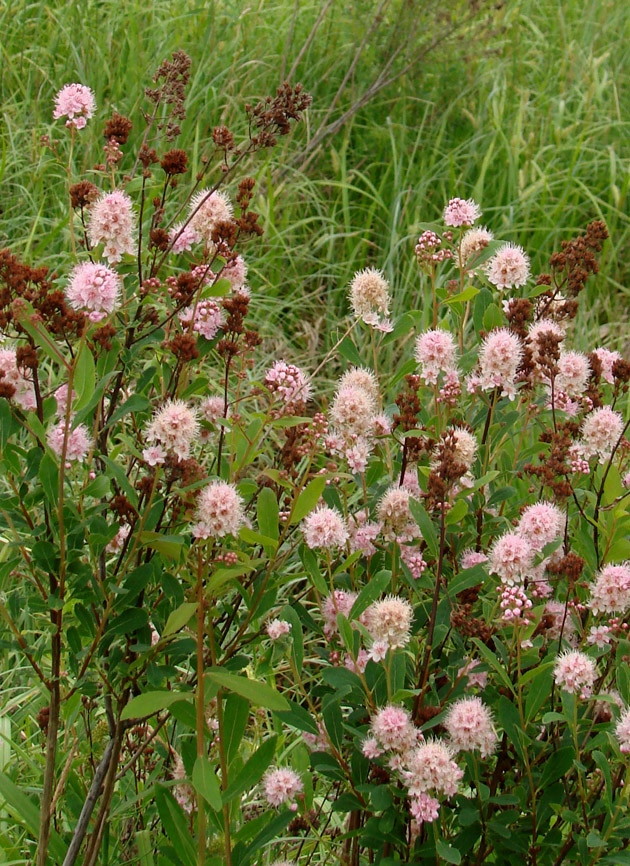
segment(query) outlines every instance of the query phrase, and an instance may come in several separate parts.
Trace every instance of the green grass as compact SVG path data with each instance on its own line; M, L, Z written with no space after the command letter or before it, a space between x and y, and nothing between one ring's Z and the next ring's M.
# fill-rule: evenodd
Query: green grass
M332 137L304 169L299 158L335 96L355 45L363 38L376 3L332 0L313 39L303 52L295 75L315 97L308 124L252 168L262 183L258 205L267 234L249 253L252 288L260 300L260 326L269 337L269 352L282 351L298 359L322 353L345 306L345 286L355 270L368 264L383 267L393 283L396 315L417 301L419 287L413 252L418 223L437 219L450 195L472 196L483 206L483 219L499 236L519 242L531 253L535 269L543 269L553 248L593 218L605 219L612 236L597 286L592 285L575 331L575 348L586 348L606 337L614 346L625 349L629 276L630 89L628 85L630 6L611 0L509 0L476 31L469 28L379 94ZM206 3L161 0L148 4L130 0L45 3L8 0L0 12L2 43L0 202L0 241L63 273L68 267L67 234L58 221L64 210L63 173L39 144L41 133L65 134L62 125L50 126L52 96L62 84L73 79L93 86L102 109L113 107L133 117L140 130L141 93L158 61L179 47L192 55L193 75L182 143L191 150L194 170L211 127L222 121L243 129L242 104L273 90L305 44L323 3L308 2ZM389 54L397 4L390 3L381 29L370 41L339 100L338 112L348 107ZM97 151L77 154L77 169L88 167L102 157Z

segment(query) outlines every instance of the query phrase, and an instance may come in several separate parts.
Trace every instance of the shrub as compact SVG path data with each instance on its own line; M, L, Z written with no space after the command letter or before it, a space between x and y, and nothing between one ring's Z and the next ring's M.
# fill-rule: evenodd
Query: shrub
M348 290L351 313L333 350L304 371L287 359L267 359L255 328L256 294L247 287L244 244L260 235L252 180L237 174L256 152L273 146L307 110L311 99L298 84L246 109L249 131L242 141L226 127L217 127L197 178L187 179L187 151L173 146L183 114L189 59L178 52L156 72L139 153L126 153L131 121L116 113L106 122L105 162L84 177L72 176L72 154L95 124L90 89L78 84L60 91L54 112L69 128L64 139L45 143L68 168L68 250L58 276L0 253L2 465L2 509L5 648L17 666L29 662L35 690L18 668L18 691L5 711L33 747L35 718L46 740L43 756L28 757L19 744L0 782L7 809L17 820L4 847L16 857L44 863L104 862L181 863L504 863L517 855L534 864L626 862L630 684L626 616L630 602L627 405L630 364L601 346L587 356L571 350L571 327L585 282L597 272L607 228L595 221L551 258L549 272L532 277L527 252L478 227L480 206L454 197L445 207L443 224L424 225L415 250L423 302L430 306L431 328L411 337L423 316L411 303L398 321L390 321L390 286L376 266L357 272ZM349 364L331 395L326 371L334 356ZM391 371L378 366L385 345L400 359ZM39 813L23 789L39 793Z

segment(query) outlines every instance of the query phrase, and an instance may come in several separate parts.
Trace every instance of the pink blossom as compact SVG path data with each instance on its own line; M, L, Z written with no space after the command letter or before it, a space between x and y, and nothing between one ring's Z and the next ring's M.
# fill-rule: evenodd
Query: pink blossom
M497 741L497 736L490 711L479 697L464 697L454 702L449 708L444 722L444 726L449 735L451 743L457 751L471 751L478 750L482 757L486 757L494 751Z
M382 272L374 268L367 268L361 271L356 272L349 288L349 298L355 317L362 319L367 325L378 326L389 314L389 308L390 300L389 285Z
M392 423L390 418L386 414L382 413L377 415L373 416L371 423L372 423L372 431L375 436L386 436L390 434L392 429Z
M189 208L189 219L188 224L206 244L211 245L213 233L220 223L231 220L233 213L232 205L226 193L217 190L212 192L208 189L202 189L192 196Z
M613 367L615 362L622 359L621 354L617 351L611 351L603 347L599 347L594 350L594 353L600 361L602 368L601 374L605 381L610 384L614 384Z
M630 564L626 562L622 564L609 564L603 567L596 575L595 582L591 588L591 597L588 605L595 614L604 612L609 613L622 613L630 609Z
M587 357L579 352L569 351L571 352L561 352L557 364L558 372L553 387L558 391L564 392L568 397L579 397L583 394L591 372L590 365Z
M528 506L523 512L517 528L518 533L526 539L535 551L542 551L546 545L556 540L564 530L565 517L562 511L554 504L544 501Z
M342 516L337 509L324 506L319 506L306 517L302 524L302 530L307 546L312 549L331 549L344 546L349 536L348 529Z
M400 544L400 551L401 559L410 571L412 577L416 580L421 577L427 566L421 551L408 545Z
M53 119L59 119L64 116L68 118L66 126L81 129L85 127L87 119L92 118L96 107L94 93L88 86L72 83L64 86L55 96L55 107L53 113Z
M500 596L500 608L502 612L502 619L505 624L523 623L527 624L531 618L529 612L533 605L531 601L527 596L522 586L518 585L514 585L502 584L498 589Z
M312 388L304 372L296 365L288 364L283 360L277 360L265 375L264 383L271 393L278 396L286 411L290 412L308 402L311 398Z
M222 481L213 481L201 490L198 497L195 515L196 524L193 530L194 536L200 538L215 538L230 535L236 535L245 523L245 516L243 508L243 501L235 486Z
M224 397L219 395L206 398L199 407L202 417L207 421L214 424L220 419L224 418L225 412L225 406Z
M225 278L229 280L234 291L244 286L246 279L248 268L242 256L238 255L224 266L220 274L221 278Z
M530 275L530 262L522 247L511 243L507 243L501 247L488 263L486 270L489 281L500 289L520 287L525 285Z
M173 253L178 254L186 251L190 251L194 245L200 242L201 238L197 231L189 224L185 225L180 222L172 227L169 233L169 240Z
M625 708L622 713L615 727L615 736L619 742L621 752L626 753L630 752L630 708Z
M338 632L337 618L337 614L341 612L344 616L348 617L357 597L356 593L339 590L335 590L333 594L326 597L322 605L322 615L325 621L324 632L328 638L333 634Z
M148 465L153 467L164 463L167 455L160 445L152 446L143 450L142 454L144 459Z
M116 189L110 193L102 194L90 209L87 231L90 243L94 247L102 243L104 247L103 255L112 263L118 263L125 253L133 255L135 251L134 241L135 221L131 198L124 191Z
M604 625L597 626L591 626L587 639L587 643L594 645L601 649L610 644L613 637L611 627Z
M502 389L502 395L514 399L516 393L515 382L517 371L522 358L523 350L521 342L517 335L504 328L493 330L484 340L479 354L480 372L480 383L483 390L491 390L498 387Z
M194 321L192 330L208 340L213 340L226 321L226 315L224 309L220 306L218 302L212 299L208 299L199 301L196 307L188 306L177 315L183 327L187 329L194 317Z
M599 456L601 463L609 458L614 448L617 444L622 434L624 427L623 419L620 413L613 411L609 406L604 406L589 413L584 420L581 431L581 441L580 446L583 456L587 459L595 455Z
M386 540L393 540L399 537L407 537L412 538L418 535L417 527L412 517L409 504L411 494L407 488L394 485L385 492L378 506L378 518L383 528L383 533Z
M370 605L365 614L366 626L374 641L385 641L390 649L403 647L410 641L410 630L413 617L413 609L407 600L399 596L391 595Z
M541 341L546 336L551 336L555 338L559 347L565 337L565 333L563 327L559 324L551 319L543 318L532 324L528 330L527 340L532 351L533 359L536 364L540 364L541 360Z
M345 386L335 394L330 412L331 419L336 429L346 436L354 435L359 436L366 435L371 432L372 421L375 411L375 403L369 392L362 387L350 386Z
M369 658L376 663L383 661L386 659L389 648L389 643L385 640L376 640L371 646L369 652Z
M66 296L72 309L84 309L112 313L116 306L121 292L121 281L117 273L106 266L91 262L85 262L75 266L65 291Z
M93 445L87 426L83 424L79 424L73 429L68 429L67 436L67 444L65 454L65 460L70 461L75 461L82 463ZM63 455L63 447L66 430L66 424L65 419L61 419L55 426L49 428L47 435L47 444L56 455L61 458Z
M373 449L373 441L366 437L358 437L345 444L343 452L348 462L349 468L356 473L363 473L365 471L369 457Z
M457 348L452 333L442 329L427 330L417 337L415 345L415 359L421 366L421 375L428 384L437 384L439 372L448 373L455 369L457 361Z
M117 533L111 541L107 544L105 549L107 553L116 553L122 550L124 543L130 532L131 528L129 525L125 524L119 528Z
M445 224L452 227L471 226L481 214L480 207L471 199L465 200L456 197L450 200L444 210L443 216Z
M359 388L366 391L373 405L377 404L379 397L379 392L377 383L374 375L371 370L361 367L352 367L343 374L339 380L338 385L338 391L342 391L346 388Z
M350 654L346 653L344 660L344 666L353 673L363 674L370 659L369 653L366 650L360 649L355 659Z
M549 624L547 628L547 635L548 639L553 640L559 639L562 633L563 640L570 643L575 635L576 631L576 627L568 607L565 603L551 600L545 606L544 611L544 615Z
M584 653L577 651L567 651L557 658L554 669L554 677L556 684L566 691L576 694L583 698L590 697L597 674L595 662Z
M312 751L327 751L329 744L325 729L321 722L317 721L318 734L313 734L305 731L302 736L305 742Z
M37 403L34 388L32 383L25 377L17 366L16 351L12 349L0 349L0 383L11 386L15 392L10 396L18 406L25 410L36 409Z
M371 721L370 727L372 733L382 748L386 750L393 750L401 752L407 751L416 745L419 732L412 722L410 713L403 707L390 704L378 711Z
M467 688L477 687L481 689L485 688L487 684L488 673L485 671L475 671L480 665L479 660L473 659L466 659L464 665L458 670L458 678L464 676L468 679Z
M379 523L369 521L368 517L364 511L359 511L354 515L350 515L348 519L349 543L349 548L352 553L360 551L367 557L371 556L377 551L374 542L380 533L381 527Z
M267 623L266 630L268 635L271 640L278 640L281 636L289 634L292 627L288 621L276 618Z
M420 825L425 822L431 823L438 819L439 815L439 801L424 792L422 792L410 800L410 812L415 822Z
M196 411L180 400L171 400L156 412L146 432L146 439L150 442L157 442L162 444L166 449L175 453L180 460L188 458L192 444L199 434L199 424L197 418Z
M477 565L488 561L487 555L473 550L469 548L463 552L460 558L460 565L463 570L470 569Z
M489 559L490 571L497 574L503 582L509 583L522 582L532 564L534 552L530 542L517 532L507 532L496 541L491 550Z
M480 228L471 229L463 235L460 246L460 253L462 265L466 266L472 261L473 265L477 254L488 246L490 242L494 240L494 234L485 227Z
M379 747L376 738L372 737L364 738L362 745L362 752L365 757L371 760L377 759L384 753Z
M288 768L270 768L265 774L263 780L264 794L267 801L271 806L278 807L283 803L293 800L299 794L303 791L303 784L299 775L294 771Z
M408 769L404 776L411 797L416 797L431 790L449 797L457 793L458 786L463 776L463 772L453 760L453 753L449 745L437 740L428 740L415 748L410 754L408 760Z

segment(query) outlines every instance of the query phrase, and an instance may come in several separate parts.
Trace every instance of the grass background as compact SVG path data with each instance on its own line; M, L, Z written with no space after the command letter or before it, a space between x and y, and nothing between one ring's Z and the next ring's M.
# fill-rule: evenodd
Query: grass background
M352 116L304 167L301 158L345 77L355 49L372 27L376 0L218 2L111 0L48 2L6 1L0 10L2 63L1 84L0 242L62 273L69 267L62 171L39 142L42 134L65 135L62 125L51 126L52 98L62 84L77 80L95 89L102 123L113 107L133 118L140 135L143 90L160 60L179 48L189 53L194 64L187 115L180 144L190 150L194 169L212 127L221 121L244 130L243 104L270 93L295 64L294 81L300 80L315 98L307 123L248 169L261 181L258 209L263 213L264 239L249 250L250 282L259 302L259 325L268 336L268 349L300 361L322 353L336 336L339 316L346 308L345 288L354 271L369 264L384 268L393 286L395 315L417 303L420 288L413 254L418 222L436 220L449 196L474 197L483 207L483 221L500 237L521 243L532 256L534 269L543 270L552 249L595 217L605 220L611 233L600 278L590 288L574 333L575 348L587 349L606 339L609 346L628 350L630 127L629 48L630 5L612 0L516 0L486 5L474 24L464 26ZM334 117L350 106L412 26L419 26L413 43L439 31L440 21L429 14L432 3L393 1L382 5L382 14L340 96ZM79 150L76 171L100 161L102 154ZM462 16L469 7L467 0L453 0Z

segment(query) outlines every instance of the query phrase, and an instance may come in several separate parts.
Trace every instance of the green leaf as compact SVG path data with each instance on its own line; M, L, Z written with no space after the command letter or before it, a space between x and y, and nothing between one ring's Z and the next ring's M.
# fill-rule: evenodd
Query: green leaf
M282 610L280 614L280 618L285 620L291 624L291 630L290 634L292 642L292 654L297 670L302 670L304 654L304 645L302 627L302 623L298 615L294 609L287 604Z
M298 523L315 508L326 486L326 478L319 476L311 481L302 491L299 495L291 517L291 523L294 524Z
M241 576L253 570L254 566L247 564L241 564L239 565L216 569L209 579L206 586L207 594L210 596L217 593L228 582L233 579Z
M114 635L129 635L140 629L147 625L149 617L149 611L142 608L132 608L123 611L110 623L107 629L107 634Z
M320 732L316 722L308 710L293 701L287 700L289 707L288 711L277 712L277 716L283 723L295 728L317 736Z
M289 710L288 701L274 689L266 684L246 677L224 672L220 669L212 669L207 672L207 677L218 686L241 695L257 705L276 711Z
M151 833L149 829L135 832L135 840L139 858L139 866L154 866L154 862L152 850Z
M450 305L455 305L467 302L479 294L480 290L472 286L468 286L463 291L452 297L444 299L443 303Z
M343 720L340 707L336 696L333 695L322 710L322 717L328 734L332 743L337 749L341 749L343 738Z
M277 541L279 537L279 510L276 496L270 488L266 487L260 491L257 500L257 508L258 526L261 534Z
M170 535L163 535L159 533L151 531L145 531L140 534L139 540L141 544L154 550L170 559L179 560L184 544L184 539L182 536Z
M261 849L266 843L279 836L284 830L294 817L293 813L288 810L272 818L263 830L259 832L244 852L239 862L239 866L248 863L254 856L259 857Z
M605 785L606 801L609 811L612 812L613 792L612 780L609 762L601 751L596 750L592 752L592 756L597 766L603 774L605 781Z
M486 309L483 316L483 327L488 332L503 325L503 317L499 307L494 303L490 303Z
M468 513L468 504L465 499L460 498L456 500L455 504L453 506L447 513L445 519L445 524L449 526L461 523Z
M39 478L41 482L45 497L51 505L55 505L57 501L59 492L58 485L58 467L56 462L48 452L46 452L40 462L38 473Z
M9 813L19 823L27 828L34 837L38 837L40 817L40 809L4 774L0 772L0 795L5 801L2 805L3 810ZM61 864L65 856L65 847L58 833L51 828L49 847L50 853L56 862Z
M588 833L586 840L588 848L601 848L607 846L607 842L594 830L593 830Z
M410 498L409 501L410 510L413 517L420 529L424 540L427 544L430 553L433 557L437 557L439 552L439 547L437 531L433 522L426 511L417 500Z
M72 404L73 411L79 410L85 407L89 402L95 390L96 376L94 359L91 350L85 342L77 358L74 373L73 385L77 395L77 400Z
M461 864L461 854L457 849L447 843L443 840L438 839L436 842L436 849L439 856L447 862L453 864Z
M503 666L495 654L478 638L473 638L473 642L476 646L482 658L497 674L505 686L509 689L512 694L515 694L514 687Z
M179 701L190 701L192 698L192 693L187 693L167 691L150 691L132 698L122 711L121 718L123 720L138 718L149 716Z
M175 849L182 866L196 866L196 853L185 814L172 795L167 789L160 785L156 785L155 792L155 801L162 827L171 843Z
M126 400L113 414L106 425L106 429L116 424L124 416L132 412L137 414L151 408L151 403L146 396L138 394L134 394Z
M33 339L36 344L42 348L46 355L54 361L61 364L69 371L69 366L65 358L59 349L55 341L47 330L43 322L37 316L37 321L33 321L34 310L31 304L23 298L20 298L20 305L18 309L14 310L15 319Z
M162 636L165 637L179 631L182 627L188 623L197 609L197 603L185 602L179 606L176 610L172 611L167 620Z
M231 289L232 284L230 280L224 276L205 286L201 294L201 298L204 299L210 297L221 297L227 295Z
M360 367L363 363L360 355L354 343L349 335L343 339L338 348L338 351L340 355L354 365Z
M250 712L249 701L236 693L230 693L225 700L223 716L224 720L224 724L223 728L224 732L226 761L229 765L237 753L249 719Z
M192 779L193 785L197 791L215 811L220 811L222 807L222 799L220 787L214 770L209 760L203 756L198 756L195 762L192 775Z
M375 574L361 590L350 611L348 617L349 622L356 619L388 588L391 582L391 571L382 570Z
M222 798L223 802L227 803L254 787L262 777L274 758L277 740L276 735L266 740L262 744L246 762L236 777L224 792Z

